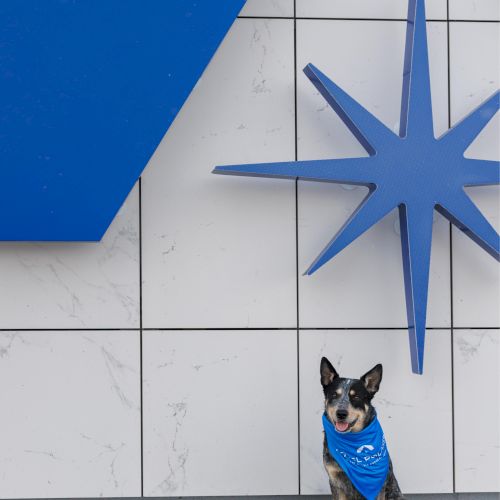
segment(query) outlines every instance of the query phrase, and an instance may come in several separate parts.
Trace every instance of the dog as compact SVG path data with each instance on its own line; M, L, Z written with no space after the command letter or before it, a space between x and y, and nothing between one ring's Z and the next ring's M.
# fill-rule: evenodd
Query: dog
M323 444L323 462L328 475L333 500L363 500L367 498L360 493L344 470L346 466L341 456L335 459L329 448L327 440L327 433L331 438L347 440L362 436L365 434L353 435L362 431L369 432L376 426L379 428L385 456L385 468L389 462L386 477L384 468L379 476L378 482L384 482L375 500L389 500L404 499L393 471L393 467L385 445L385 439L377 419L375 409L372 404L372 399L379 389L382 378L382 365L378 364L359 379L341 378L327 358L322 357L320 367L321 383L323 388L324 396L325 412L323 418L325 429ZM374 453L372 445L362 445L356 450L358 454ZM366 477L360 478L368 480L365 470L361 470L359 474ZM339 465L339 461L343 463L343 467Z

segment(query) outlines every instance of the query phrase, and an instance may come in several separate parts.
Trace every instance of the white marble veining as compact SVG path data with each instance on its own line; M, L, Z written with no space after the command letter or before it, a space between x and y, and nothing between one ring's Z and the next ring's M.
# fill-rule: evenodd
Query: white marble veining
M293 17L294 13L294 0L247 0L245 5L240 13L241 16L277 17Z
M137 185L132 191L101 241L96 243L0 243L0 329L41 329L88 328L135 328L139 326L139 209L138 190Z
M500 25L496 23L452 23L450 31L451 83L451 115L453 125L463 118L497 90L500 85ZM497 261L458 229L453 228L453 269L454 325L462 327L500 327L500 270ZM479 159L500 160L500 113L497 114L467 151L465 156ZM498 186L467 188L469 195L496 230L500 232L500 192Z
M144 333L144 490L146 496L277 495L298 494L297 358L296 331L226 331L222 332L164 331Z
M312 276L300 276L299 281L300 327L405 327L406 318L398 211L394 211ZM406 22L331 21L299 20L297 28L298 42L297 66L300 70L308 63L312 63L363 104L389 127L397 132L400 115L404 47ZM367 188L299 181L299 271L304 272L349 217L366 194ZM298 153L301 160L327 158L366 156L366 152L301 71L298 75ZM449 223L436 212L431 265L428 316L428 327L446 327L450 325ZM447 130L447 49L446 24L428 22L433 108L437 136Z
M0 498L44 498L65 497L140 496L140 419L139 332L15 332L0 332L0 390L2 405L0 415Z
M320 384L319 371L321 356L327 356L342 377L359 378L379 362L383 364L383 378L380 389L373 401L386 437L396 476L404 493L436 493L453 491L451 380L450 332L446 330L428 331L426 342L425 374L422 376L411 374L406 330L386 331L300 331L300 359L301 493L307 495L329 493L328 479L322 464L322 432L323 392Z
M500 330L462 330L454 332L454 368L455 442L456 486L458 492L487 492L500 491L500 406L499 402L500 386Z
M285 181L212 175L215 165L226 164L292 160L294 153L293 21L238 19L153 157L143 177L142 191L143 221L143 324L148 328L294 327L296 323L295 256L295 190L293 181Z
M297 17L345 18L364 18L387 19L406 19L408 9L408 5L407 1L397 0L296 0L297 4ZM426 11L428 19L446 19L446 0L426 0Z
M456 330L450 339L449 225L436 214L427 325L444 329L428 331L424 376L411 375L406 330L304 330L299 334L299 364L296 330L264 330L297 326L295 186L293 181L215 176L209 172L219 164L294 160L295 152L294 21L287 19L237 19L144 173L142 188L143 326L150 328L179 328L183 331L145 331L143 339L143 382L144 492L146 496L281 495L308 495L328 493L328 481L321 462L321 428L322 394L318 376L320 356L327 355L343 375L359 376L380 361L384 366L384 379L375 403L387 436L398 479L406 493L451 492L453 488L452 383L454 392L455 488L471 500L482 498L476 491L500 491L499 330ZM0 244L0 331L0 368L0 498L128 497L141 495L140 337L138 331L98 331L94 329L139 328L139 195L135 187L100 244ZM324 19L296 21L298 158L303 159L363 155L363 150L301 72L304 65L313 62L395 131L399 120L405 22L334 20L325 18L406 18L407 0L296 0L297 16ZM406 321L397 215L391 214L312 277L298 277L301 327L404 328ZM500 25L496 23L450 23L451 119L455 124L499 87ZM499 265L458 230L453 232L453 301L455 327L500 327ZM361 188L299 182L299 272L305 270L364 196ZM434 121L438 135L448 129L447 23L428 22ZM451 19L499 19L499 0L449 0ZM499 114L466 153L470 158L500 159ZM248 0L241 16L293 17L294 0ZM474 188L467 191L494 226L500 230L498 188ZM428 18L446 19L446 0L426 0ZM187 328L225 328L220 331L194 331Z
M450 12L450 19L486 20L500 20L500 2L497 0L449 0Z

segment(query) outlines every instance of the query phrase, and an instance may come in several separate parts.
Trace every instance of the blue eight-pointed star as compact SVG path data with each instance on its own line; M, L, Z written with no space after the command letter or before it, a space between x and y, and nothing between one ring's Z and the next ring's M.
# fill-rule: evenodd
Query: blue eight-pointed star
M433 210L437 210L495 258L499 259L499 236L464 191L464 186L498 185L500 173L498 162L464 158L464 152L499 109L499 91L437 140L434 136L432 114L424 0L410 0L409 7L403 79L403 93L399 136L395 134L311 64L303 71L368 152L369 157L363 158L291 162L217 167L214 173L300 179L368 186L369 193L352 215L305 273L310 275L331 259L396 207L399 207L406 299L412 368L415 373L422 373L432 233Z

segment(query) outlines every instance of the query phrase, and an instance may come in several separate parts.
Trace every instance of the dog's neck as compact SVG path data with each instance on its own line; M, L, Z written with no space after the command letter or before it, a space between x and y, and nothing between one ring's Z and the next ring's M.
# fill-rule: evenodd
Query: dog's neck
M376 413L375 408L371 405L370 405L365 418L363 429L367 427L376 417Z

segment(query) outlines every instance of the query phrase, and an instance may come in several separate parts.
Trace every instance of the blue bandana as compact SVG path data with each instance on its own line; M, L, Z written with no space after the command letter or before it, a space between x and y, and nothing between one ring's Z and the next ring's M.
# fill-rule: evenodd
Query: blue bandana
M345 434L339 432L323 413L323 425L329 451L349 478L357 490L368 500L375 500L383 486L386 479L389 467L389 456L383 431L377 417L363 430L357 433L350 432Z

